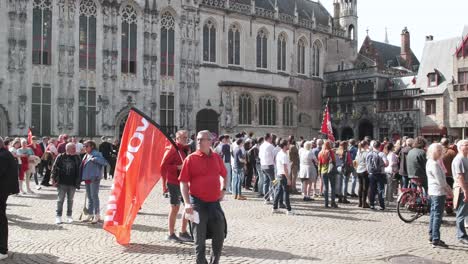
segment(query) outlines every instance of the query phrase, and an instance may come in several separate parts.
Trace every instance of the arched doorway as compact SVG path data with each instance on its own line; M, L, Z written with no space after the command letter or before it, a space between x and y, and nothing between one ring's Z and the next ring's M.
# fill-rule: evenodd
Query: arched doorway
M114 125L115 130L114 131L115 138L117 138L120 140L123 134L126 122L127 121L130 109L131 108L124 108L120 111L118 112L115 118Z
M354 132L352 128L350 127L346 127L342 129L341 138L341 140L348 140L354 138Z
M371 122L367 120L363 120L359 125L359 139L364 139L364 137L369 136L372 140L374 137L374 130L373 126Z
M203 130L208 130L213 133L219 134L219 127L218 114L216 111L209 109L202 109L197 113L196 118L196 128L197 132Z

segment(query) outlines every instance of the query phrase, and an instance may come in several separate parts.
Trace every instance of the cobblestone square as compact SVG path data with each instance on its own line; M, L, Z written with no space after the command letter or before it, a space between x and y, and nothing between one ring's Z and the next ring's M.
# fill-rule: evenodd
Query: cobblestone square
M250 192L246 192L247 201L237 201L228 196L222 204L228 221L228 236L226 240L221 263L396 263L409 263L408 259L399 262L391 257L404 255L424 258L445 263L468 263L468 249L457 242L455 238L454 217L445 217L443 226L441 230L442 238L451 248L446 250L433 249L427 241L427 231L428 217L424 216L411 224L404 224L398 217L393 206L384 212L359 209L355 199L348 205L341 205L339 209L324 209L322 199L311 202L302 202L302 196L292 196L292 206L297 214L293 216L282 214L272 215L270 206L265 204ZM191 244L174 244L165 241L167 226L168 200L162 197L160 184L158 184L145 203L134 224L131 244L126 247L118 245L111 234L104 231L101 224L96 225L80 223L54 225L56 194L55 188L44 188L34 195L9 198L7 211L10 227L10 258L2 263L142 263L194 263L194 254ZM75 197L73 218L78 220L84 201L84 190L80 189ZM112 181L103 181L101 192L101 208L104 208ZM177 227L181 226L178 220Z

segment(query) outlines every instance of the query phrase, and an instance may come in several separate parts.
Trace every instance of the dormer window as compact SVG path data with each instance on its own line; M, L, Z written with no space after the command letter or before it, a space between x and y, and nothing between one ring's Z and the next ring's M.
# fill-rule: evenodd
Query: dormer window
M427 75L428 77L428 87L433 87L438 86L438 74L436 72L432 72Z

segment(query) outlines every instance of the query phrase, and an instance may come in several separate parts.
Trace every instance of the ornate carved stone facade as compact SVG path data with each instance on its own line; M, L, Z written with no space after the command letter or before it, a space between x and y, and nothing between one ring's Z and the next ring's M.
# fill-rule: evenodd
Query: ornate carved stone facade
M142 110L158 122L171 134L177 129L186 129L192 132L207 128L219 133L230 133L241 130L262 132L273 131L280 135L292 134L307 136L315 135L321 120L321 93L324 73L343 63L350 64L357 56L357 1L336 1L334 18L319 2L304 0L290 1L238 0L6 0L1 3L0 20L5 26L0 29L0 71L0 134L25 135L30 126L36 135L56 135L64 133L86 137L106 135L119 137L129 109L134 106ZM212 23L212 29L205 29L205 23Z

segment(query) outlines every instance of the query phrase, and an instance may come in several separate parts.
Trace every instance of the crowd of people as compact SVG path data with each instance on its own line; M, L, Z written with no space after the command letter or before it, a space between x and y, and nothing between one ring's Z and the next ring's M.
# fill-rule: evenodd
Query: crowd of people
M464 221L468 214L468 159L468 140L461 140L452 144L445 138L431 144L421 137L400 139L395 142L385 139L381 142L366 137L361 141L352 140L334 142L323 139L306 140L292 136L284 139L269 133L257 138L253 133L240 133L234 136L223 135L214 140L210 131L202 131L188 139L188 131L178 131L175 136L175 144L168 147L161 163L163 193L169 198L170 210L168 217L168 240L178 242L194 242L198 263L205 263L205 240L209 237L213 239L211 263L218 263L226 233L226 220L220 204L226 192L236 201L247 201L246 192L252 192L271 207L272 213L277 214L284 208L287 215L295 215L290 195L301 195L304 202L322 199L325 208L338 208L339 204L349 204L353 198L357 198L357 207L372 210L385 210L403 189L422 187L430 199L430 215L429 240L434 247L448 247L441 239L440 230L447 197L454 197L456 206L456 235L460 243L468 244ZM37 188L57 186L56 224L62 224L63 204L67 198L66 222L73 223L73 200L75 192L85 182L87 206L83 221L94 223L101 221L100 214L99 188L102 179L113 178L118 148L118 140L111 144L104 136L99 146L92 140L84 141L65 135L55 138L31 138L31 143L22 138L0 140L1 183L0 208L0 257L7 257L7 222L5 212L8 195L35 195L30 183L33 178ZM176 235L175 220L182 204L184 208L180 233ZM192 236L188 231L188 219L192 224ZM6 175L14 174L13 180Z

